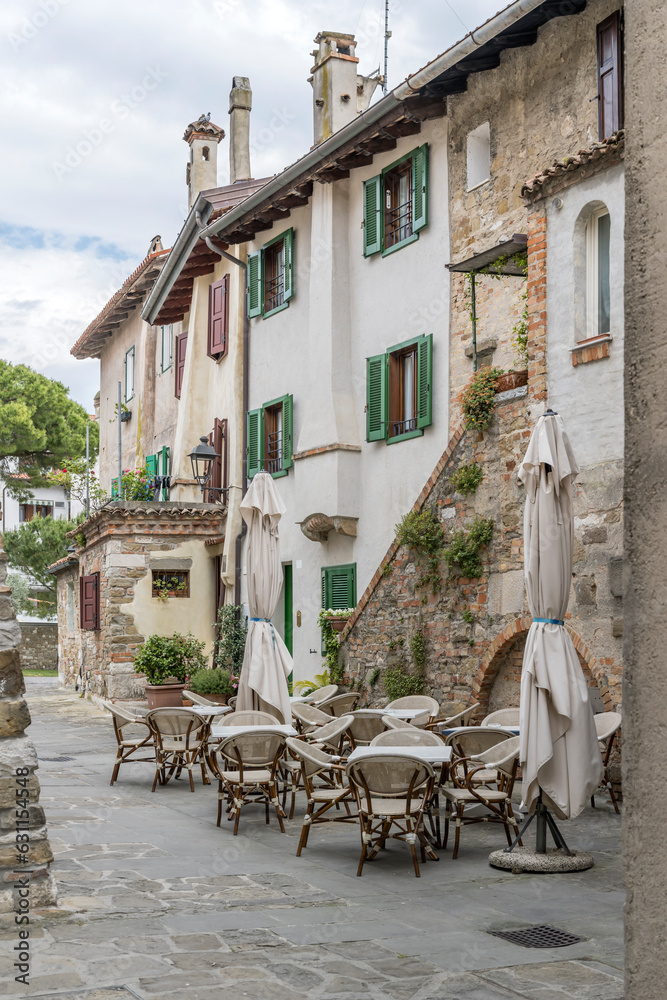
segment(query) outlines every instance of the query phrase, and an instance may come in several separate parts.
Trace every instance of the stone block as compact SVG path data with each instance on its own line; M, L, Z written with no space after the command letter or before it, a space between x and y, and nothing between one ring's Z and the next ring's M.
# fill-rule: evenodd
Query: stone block
M35 770L38 763L35 749L29 738L25 736L0 738L0 777L13 776L17 767L28 767Z
M578 604L582 606L594 606L596 603L596 587L594 581L589 577L585 576L577 579L574 585L575 599Z
M9 777L0 777L0 810L10 809L12 817L16 801L16 792L17 786L15 776ZM28 778L27 790L30 802L38 801L39 796L40 786L37 776L33 771ZM4 822L0 825L4 826Z
M13 649L0 652L0 697L10 697L23 694L25 690L25 686L21 669L18 650Z
M623 594L623 577L624 559L620 557L610 559L608 572L609 582L609 588L612 596L622 598Z
M128 568L145 567L146 563L146 557L140 554L120 553L110 553L107 557L107 565L109 568L114 567L123 567Z
M42 807L37 805L30 805L28 808L30 829L36 828L44 825L46 821ZM0 811L0 830L15 830L16 819L14 807L12 809Z
M502 615L511 614L517 614L522 611L524 603L524 577L523 570L510 570L500 575L501 597L501 605L500 612Z
M607 541L607 528L603 525L593 525L585 528L582 535L583 544L586 545L597 543L603 543Z
M31 720L27 704L21 696L17 698L0 700L0 737L13 736L22 734L30 724Z
M612 636L620 639L623 635L623 618L612 619Z

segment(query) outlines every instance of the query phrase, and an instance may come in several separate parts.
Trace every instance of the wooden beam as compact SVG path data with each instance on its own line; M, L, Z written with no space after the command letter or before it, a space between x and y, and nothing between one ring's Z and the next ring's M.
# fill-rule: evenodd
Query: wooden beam
M257 217L262 221L274 221L287 218L291 215L290 210L278 207L271 207L259 213Z

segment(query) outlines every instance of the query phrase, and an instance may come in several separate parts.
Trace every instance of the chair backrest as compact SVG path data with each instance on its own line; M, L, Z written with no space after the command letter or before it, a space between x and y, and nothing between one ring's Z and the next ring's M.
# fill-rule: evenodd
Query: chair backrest
M291 711L294 718L303 728L317 727L331 722L331 715L311 705L304 703L297 703L292 705Z
M341 747L342 738L347 731L351 726L354 720L353 715L344 715L340 719L336 718L326 724L316 728L307 736L308 742L321 744L330 749L338 752Z
M471 765L478 762L482 763L488 767L503 771L508 774L512 773L514 761L518 758L520 750L520 737L511 737L480 753L472 755L472 760Z
M382 717L378 715L355 714L350 717L353 719L348 731L355 745L369 745L374 738L379 734L384 731L386 727Z
M393 716L382 716L382 719L387 729L396 730L414 730L418 728L411 723Z
M315 690L309 696L310 704L317 706L322 702L327 700L337 695L338 691L338 685L332 684Z
M259 725L255 731L240 734L225 739L219 744L218 753L227 760L241 768L256 769L272 768L276 764L284 749L286 737L279 733L263 729Z
M518 726L520 719L520 710L517 706L494 711L488 715L482 720L481 725L483 727L491 725Z
M377 754L370 755L347 765L347 774L359 797L360 808L364 808L361 800L366 799L365 810L373 813L373 798L394 798L407 799L407 809L409 809L411 798L424 794L431 785L434 778L434 771L431 765L409 755L409 750L403 755L384 755L379 749Z
M233 712L224 716L219 723L222 727L231 726L256 726L277 725L281 724L280 720L276 717L266 712L251 710L245 710L243 711Z
M622 719L620 713L614 712L604 712L594 716L595 725L597 736L599 740L607 740L621 727Z
M115 721L117 720L120 729L123 725L137 722L141 723L145 721L144 719L125 709L122 709L112 703L107 701L102 702L103 707L111 713Z
M327 713L333 716L338 717L353 711L357 704L360 697L359 693L351 692L335 696L319 703L317 707L322 711Z
M318 774L330 770L334 761L329 753L317 746L305 743L292 737L288 737L285 742L288 749L301 763L303 775L308 787L312 778ZM311 791L307 786L307 792Z
M443 746L443 739L436 733L414 729L404 729L392 730L390 729L376 736L371 742L371 746Z
M238 699L238 695L233 695L235 696L228 697L227 703L229 707L233 710L235 710L235 707Z
M480 707L479 703L474 703L474 704L466 708L462 711L452 716L444 718L444 723L445 727L461 726L466 725L474 713L476 709Z
M205 706L211 706L216 704L205 697L192 691L188 691L184 692L185 696L195 704Z
M445 742L453 748L454 756L460 758L478 755L495 746L512 738L510 734L499 730L480 727L470 727L446 737Z
M437 718L440 711L440 705L435 699L429 696L417 695L400 697L389 703L386 707L388 709L423 709L433 718Z
M196 739L201 734L200 730L207 728L208 724L201 716L186 708L169 708L154 709L146 715L146 720L150 727L162 738L166 737Z

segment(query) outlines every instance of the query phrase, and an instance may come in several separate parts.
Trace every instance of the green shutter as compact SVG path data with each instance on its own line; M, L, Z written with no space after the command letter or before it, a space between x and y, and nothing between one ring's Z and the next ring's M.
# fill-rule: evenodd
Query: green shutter
M412 227L413 233L417 233L427 225L428 221L428 144L424 144L413 151L412 157L413 161L413 223Z
M432 397L433 393L432 364L433 334L418 338L417 351L418 376L417 427L422 429L432 424Z
M367 400L366 409L367 441L384 440L387 434L387 361L385 353L367 359Z
M322 604L323 608L339 609L352 607L356 606L356 563L322 568Z
M380 174L364 182L363 195L364 227L364 257L380 252L382 239L382 180Z
M114 499L118 498L120 494L120 477L116 477L111 480L111 498Z
M294 269L293 265L294 257L294 230L291 228L284 233L284 302L288 302L294 296Z
M158 472L158 455L154 454L146 457L145 466L147 470L152 476L156 476Z
M248 314L251 318L261 315L263 304L263 289L262 284L263 260L261 251L257 251L248 255Z
M256 474L261 471L263 463L263 410L261 408L253 410L247 412L247 476L250 480Z
M283 470L286 470L293 466L293 461L292 457L293 449L293 395L286 395L283 399L282 403L283 419Z

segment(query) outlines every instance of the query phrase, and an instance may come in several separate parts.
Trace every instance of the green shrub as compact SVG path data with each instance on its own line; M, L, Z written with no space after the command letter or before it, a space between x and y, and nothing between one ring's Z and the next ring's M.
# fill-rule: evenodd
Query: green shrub
M217 625L218 626L214 654L214 660L216 667L226 670L231 674L240 674L244 655L247 630L247 619L242 614L241 606L225 605L218 610Z
M481 547L489 544L493 533L493 520L477 517L468 532L464 531L452 532L449 543L444 553L444 558L450 567L458 567L464 577L471 578L480 577L483 573L483 566L479 555L479 551Z
M492 422L496 390L497 377L503 374L503 369L495 367L482 369L476 372L464 393L463 400L463 407L465 427L472 430L484 430Z
M321 674L315 676L313 680L302 680L294 683L293 687L300 695L305 696L316 690L327 686L331 683L328 670L324 670Z
M440 568L440 557L445 541L445 537L442 525L433 509L427 507L421 511L409 511L396 526L396 535L398 544L406 546L425 556L427 560L427 569L422 572L420 579L420 586L426 586L431 585L433 593L437 593L441 585Z
M202 695L231 695L235 693L235 685L233 681L233 675L227 670L219 668L202 668L194 671L189 677L188 688L195 693Z
M197 640L191 632L185 635L174 632L171 637L152 635L146 640L135 655L134 664L135 673L145 674L147 682L154 685L172 682L184 683L187 676L193 674L197 669L206 668L206 658L204 654L205 642Z
M450 476L450 483L454 490L466 496L475 492L483 478L483 468L477 463L474 462L466 465L463 465L455 472Z
M400 665L396 665L385 670L383 680L385 689L391 701L404 697L419 694L423 691L426 683L424 676L420 674L413 674Z

